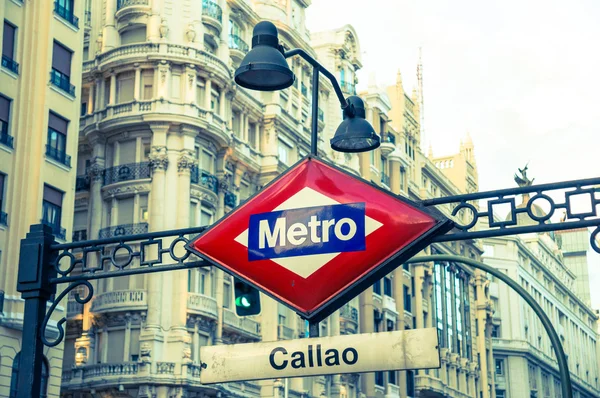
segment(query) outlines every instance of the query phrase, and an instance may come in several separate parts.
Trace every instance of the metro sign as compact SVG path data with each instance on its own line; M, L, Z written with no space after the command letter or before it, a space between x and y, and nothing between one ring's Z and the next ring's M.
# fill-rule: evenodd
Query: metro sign
M187 248L223 270L236 276L290 307L307 320L320 321L379 279L427 246L434 236L445 233L452 228L453 223L435 210L426 209L418 204L393 194L352 175L321 159L309 156L302 160L263 189L252 198L231 212L190 243Z

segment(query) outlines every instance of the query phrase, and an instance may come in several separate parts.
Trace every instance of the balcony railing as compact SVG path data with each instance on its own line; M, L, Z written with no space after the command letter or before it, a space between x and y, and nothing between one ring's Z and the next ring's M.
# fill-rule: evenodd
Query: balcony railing
M72 241L75 242L87 240L87 230L76 230L78 231L74 231L72 235Z
M0 225L4 226L8 226L8 221L7 223L8 217L8 216L6 212L1 212L0 210Z
M50 73L50 83L65 92L72 96L75 96L75 86L70 83L70 78L54 68Z
M225 206L232 208L236 207L237 197L234 193L227 191L225 194L224 198L224 202Z
M206 15L215 19L219 21L220 22L222 22L222 10L220 6L216 3L212 1L208 0L203 0L203 15Z
M90 27L91 25L91 11L87 10L89 11L85 11L84 16L85 14L85 23L84 21L85 26Z
M137 374L138 372L138 363L134 362L124 362L122 363L107 363L101 364L91 365L84 367L82 377L83 379L97 377L117 376Z
M303 83L301 83L301 92L303 96L307 96L308 92L307 94L307 86Z
M112 311L122 311L136 309L142 309L148 305L146 300L147 296L145 290L119 290L117 291L107 292L96 296L91 306L91 312L101 312L109 310Z
M0 121L0 144L2 144L10 148L14 148L13 143L14 137L8 134L8 125L5 121Z
M79 27L78 22L79 24L79 20L78 17L74 16L72 10L69 10L60 4L59 1L55 1L55 5L54 10L55 13L75 27L77 28Z
M117 11L125 7L136 5L148 5L150 1L146 0L118 0L117 3Z
M254 320L247 317L240 318L232 311L228 309L224 309L223 312L224 321L225 325L230 326L238 330L243 331L255 336L260 336L260 323Z
M190 312L197 313L215 318L216 319L218 315L217 310L217 306L216 299L202 294L196 293L188 293L187 303L187 307Z
M142 162L138 163L133 163L120 165L105 169L103 185L107 185L119 182L142 179L146 179L151 177L150 166L149 162Z
M103 228L99 230L99 239L121 236L127 236L129 235L147 233L148 231L148 223L138 223L136 224L125 224L109 227Z
M68 297L67 308L67 317L70 318L83 314L84 304L82 304L77 301L76 302L75 294L77 293L71 292Z
M381 174L381 182L387 186L389 187L390 185L390 176L383 172Z
M390 133L388 133L384 135L382 141L385 142L391 143L395 145L396 143L396 139L394 135Z
M42 219L41 223L49 226L52 228L52 232L55 237L64 241L66 238L65 239L66 233L66 229L61 227L60 225L53 224L46 220Z
M2 67L3 67L18 75L19 71L19 64L11 58L5 55L2 55L2 59L1 63Z
M205 171L200 169L196 166L194 166L191 171L191 183L196 184L203 186L212 191L216 194L218 194L218 181L217 177Z
M278 325L278 339L283 340L287 340L294 339L294 330L291 328L284 325Z
M322 122L324 122L324 114L323 110L319 108L318 111L318 119Z
M77 176L76 179L76 192L84 191L88 191L90 188L90 179L86 176Z
M248 44L244 41L238 36L230 33L229 38L229 48L241 51L245 53L248 52L249 48Z
M71 156L66 154L64 151L47 144L46 147L46 156L68 167L71 167Z
M350 94L355 95L356 93L355 88L355 84L347 81L341 81L341 87L342 91L344 91Z
M345 304L340 310L340 317L350 320L356 323L358 323L358 310L354 307L353 307L348 304Z

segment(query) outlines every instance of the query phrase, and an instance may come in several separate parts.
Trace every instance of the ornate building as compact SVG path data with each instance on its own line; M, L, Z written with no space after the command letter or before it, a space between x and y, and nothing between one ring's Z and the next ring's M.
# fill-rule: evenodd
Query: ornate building
M16 381L19 373L20 355L22 340L24 301L16 290L20 242L29 230L30 225L42 222L50 227L58 241L65 242L71 238L77 155L78 115L80 101L83 27L79 19L84 15L83 4L63 1L29 2L7 0L0 2L2 57L0 72L0 275L0 384L0 397L13 397L16 392ZM63 352L63 346L44 349L42 396L59 397ZM63 316L66 308L58 307L55 315L49 324L49 335L57 335L56 320Z

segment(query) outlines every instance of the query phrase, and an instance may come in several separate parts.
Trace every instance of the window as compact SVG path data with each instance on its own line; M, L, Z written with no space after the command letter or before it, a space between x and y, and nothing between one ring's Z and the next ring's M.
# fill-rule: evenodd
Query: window
M412 303L411 299L412 299L410 291L408 287L407 286L403 286L404 302L404 310L410 312L412 311Z
M4 67L15 73L18 73L18 64L14 60L15 56L14 52L15 48L16 28L15 26L4 20L3 36L2 51L2 67Z
M73 4L73 0L55 0L55 13L73 25L78 27L78 18L74 16L73 11L74 7Z
M379 386L384 386L384 372L380 372L382 371L378 372L375 372L375 384Z
M231 302L231 288L229 283L224 283L223 290L223 307L226 308L230 308Z
M251 148L256 149L256 126L258 126L254 123L248 123L248 143Z
M397 385L396 371L389 371L388 374L388 383L390 384Z
M124 31L120 34L121 44L122 45L137 43L141 43L146 42L146 34L147 29L145 25L136 25L133 29L129 29Z
M5 174L0 173L0 225L2 225L6 226L7 224L7 217L6 213L3 212L4 204L4 187L6 176Z
M381 295L381 283L382 282L378 281L373 284L373 293L379 295Z
M17 386L20 364L20 351L15 357L13 361L11 375L11 380L9 396L11 398L16 398L17 394ZM49 372L49 368L47 360L45 357L43 357L42 364L41 386L40 393L40 398L47 398L47 393Z
M51 112L50 111L48 126L48 136L46 154L49 157L69 167L71 158L70 156L66 154L66 137L68 126L68 121L65 119Z
M500 338L501 334L500 333L500 325L492 325L491 337L494 338Z
M117 103L131 102L134 98L134 72L126 72L120 73L117 77L117 90L116 94L117 98Z
M505 396L505 390L496 390L496 398L505 398L506 394Z
M414 371L410 370L406 370L406 381L407 379L406 386L406 395L412 397L416 396L415 395L414 375Z
M386 277L384 279L384 295L392 297L392 282L390 278Z
M289 151L291 148L287 145L281 141L279 141L278 144L278 151L279 161L287 165L288 163L288 155Z
M53 85L73 96L75 95L75 87L70 82L71 63L72 51L54 41L52 63L51 80L50 80Z
M147 69L142 71L141 76L141 83L143 88L142 99L145 100L151 100L153 97L153 93L154 71L151 69Z
M496 359L495 362L495 374L498 375L504 375L504 359Z
M11 148L13 147L13 138L9 134L9 128L10 112L11 100L1 95L0 96L0 143Z
M61 229L61 215L62 207L63 193L47 185L44 185L42 216L42 222L52 228L54 234L60 233Z
M203 106L205 101L205 88L204 81L198 77L197 81L196 90L196 104L199 106Z

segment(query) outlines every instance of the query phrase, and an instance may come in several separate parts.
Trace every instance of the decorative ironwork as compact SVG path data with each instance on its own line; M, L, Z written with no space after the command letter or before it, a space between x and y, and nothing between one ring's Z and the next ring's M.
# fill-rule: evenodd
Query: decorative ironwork
M203 15L206 15L215 19L219 21L220 22L222 22L222 10L220 6L216 3L212 1L208 0L203 0Z
M196 165L191 169L191 184L199 184L214 192L216 194L218 194L219 184L217 177L201 169Z
M75 242L83 241L87 240L87 230L83 229L85 230L78 230L73 232L72 237L72 241Z
M121 165L105 169L104 174L104 181L103 185L107 185L123 181L143 179L151 178L150 171L150 162L142 162L140 163L134 163Z
M450 204L452 216L461 216L462 220L456 220L456 230L433 239L438 242L480 238L537 232L546 232L582 228L596 227L590 238L590 244L595 251L600 253L600 249L597 239L600 229L600 217L597 210L600 203L600 178L577 180L549 184L531 185L515 188L428 199L423 201L423 205L439 207ZM587 210L578 212L574 206L574 201L588 202ZM550 219L562 209L564 213L562 223L551 223ZM504 206L508 208L508 216L499 219L494 211ZM517 206L517 195L523 195L522 203ZM540 211L542 206L546 206L546 210ZM471 231L477 225L478 231Z
M6 212L4 212L0 211L0 225L4 226L8 226L8 216Z
M118 0L117 3L117 11L125 7L137 5L148 5L150 1L146 0Z
M2 59L1 63L2 67L3 67L18 75L19 73L19 64L11 58L5 55L2 55Z
M42 219L41 222L42 224L47 225L52 228L52 234L57 238L61 240L66 240L66 229L61 227L60 225L51 223L51 222Z
M237 197L233 192L227 191L224 196L224 202L225 206L232 208L236 207Z
M77 176L76 179L76 192L84 191L88 191L90 188L90 181L89 176L85 175L83 176Z
M0 144L2 144L10 148L14 148L13 143L13 138L8 132L8 123L4 121L0 120Z
M66 154L64 151L47 144L46 147L46 156L68 167L71 167L71 156Z
M248 44L237 35L233 34L229 34L229 48L241 51L245 53L248 52L249 48Z
M72 25L77 28L79 27L79 21L78 17L74 16L72 10L67 9L67 8L60 4L61 3L57 0L56 0L54 4L54 12Z
M65 75L56 69L52 69L50 73L50 83L61 90L74 97L75 95L75 86L70 83L70 77Z
M99 230L99 238L106 238L122 236L126 236L147 233L148 231L148 223L138 223L136 224L126 224L120 225L104 228Z
M344 81L342 80L340 84L342 90L352 95L356 95L355 84L348 81Z
M381 183L382 183L389 187L390 185L390 176L383 172L381 174Z

